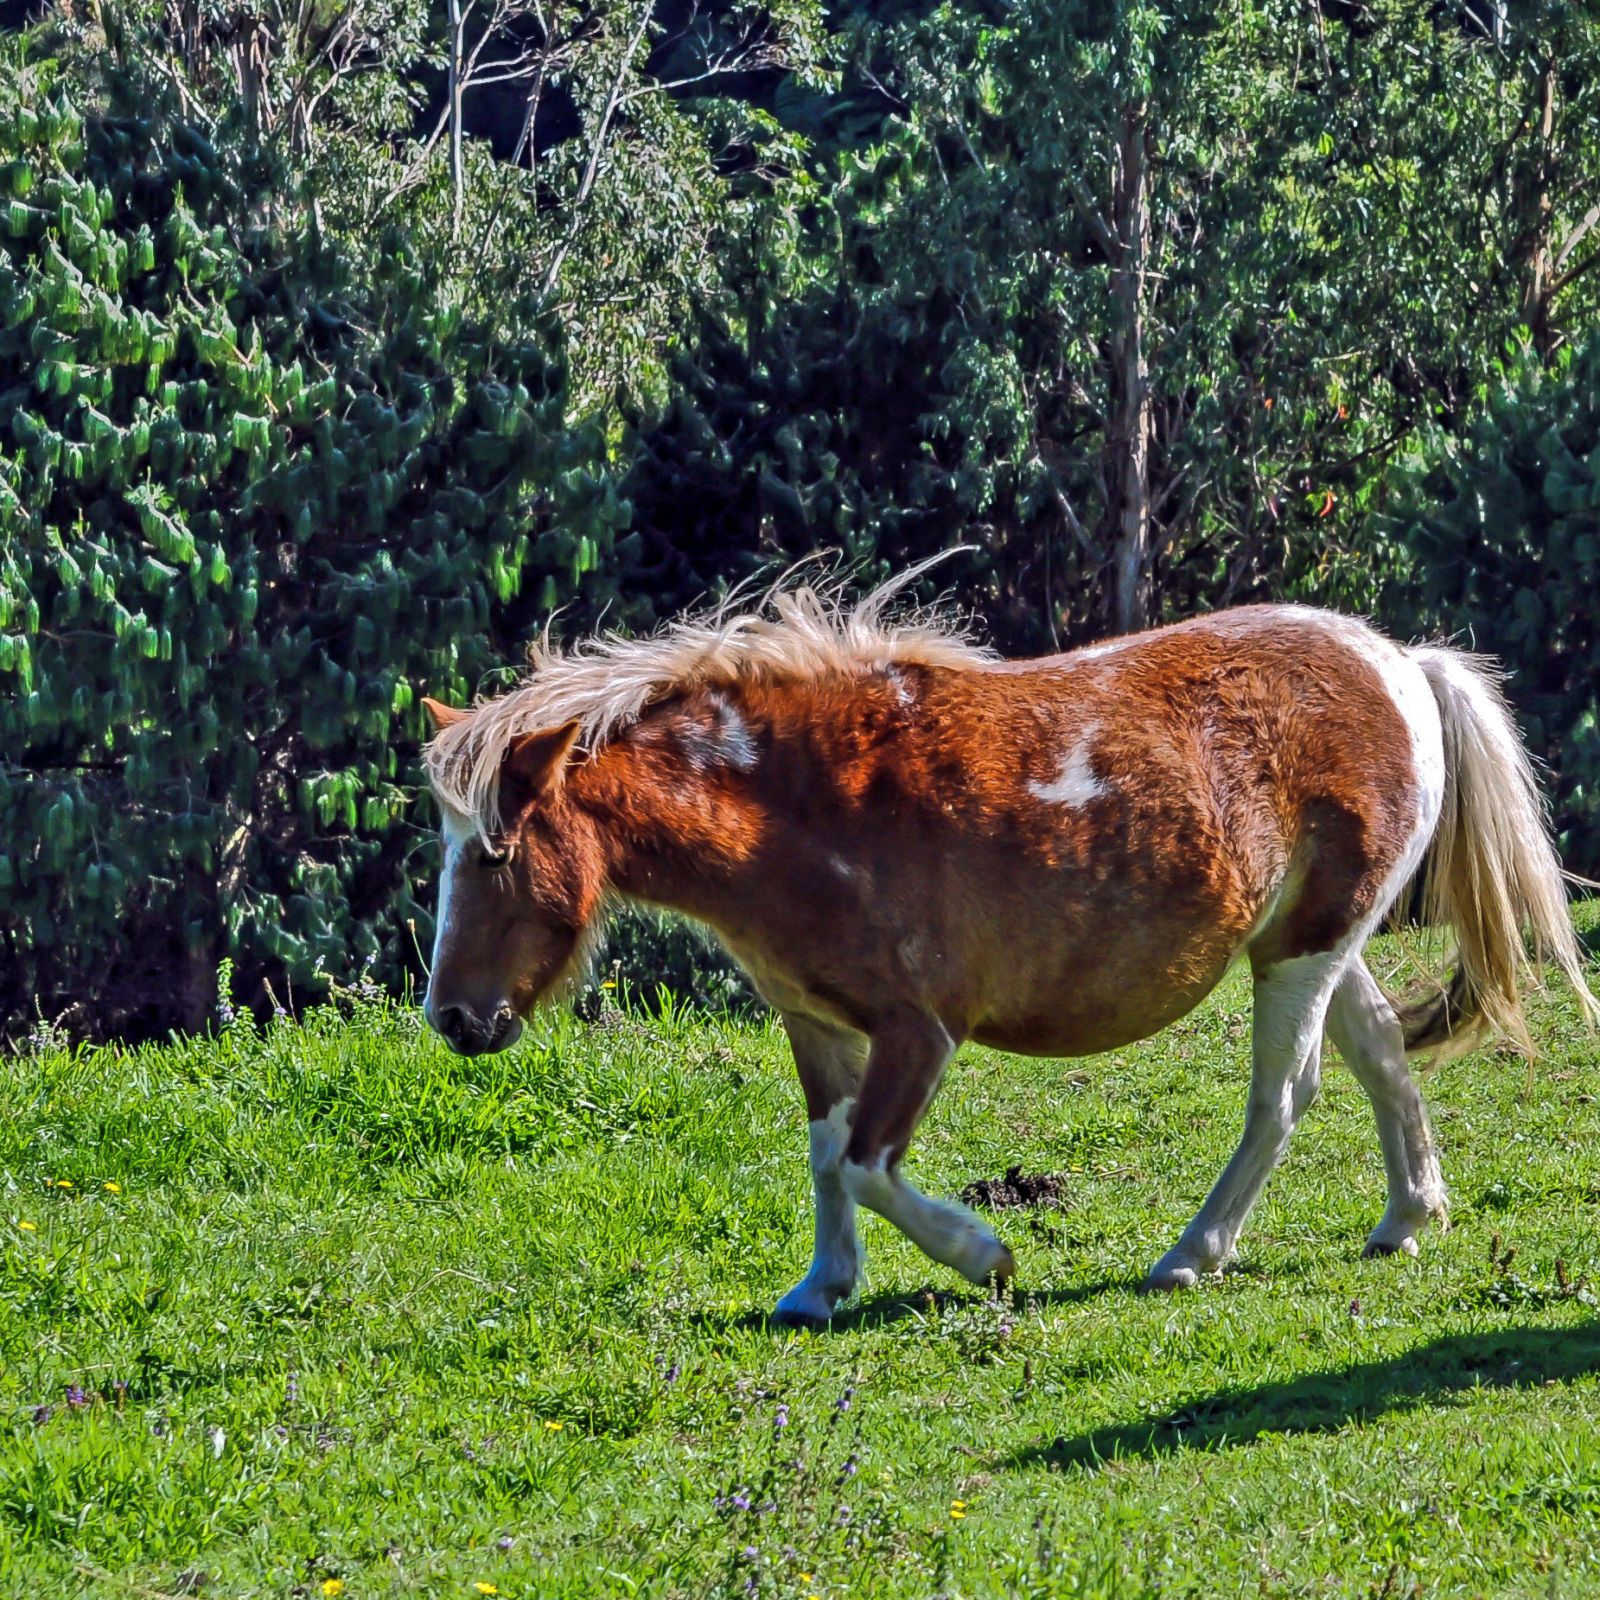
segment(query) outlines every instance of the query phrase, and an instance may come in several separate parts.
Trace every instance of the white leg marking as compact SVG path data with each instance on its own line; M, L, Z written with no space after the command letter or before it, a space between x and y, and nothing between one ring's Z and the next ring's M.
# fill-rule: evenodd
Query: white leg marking
M1029 789L1038 799L1077 808L1112 792L1110 785L1094 773L1090 753L1090 744L1096 730L1092 725L1082 735L1065 760L1059 777L1051 783L1030 782Z
M1416 1235L1433 1216L1445 1220L1447 1199L1423 1101L1407 1067L1400 1025L1389 1002L1363 962L1357 960L1345 973L1334 993L1328 1016L1328 1033L1371 1099L1383 1151L1388 1183L1388 1203L1383 1217L1367 1240L1366 1254L1417 1253Z
M897 1169L890 1170L881 1164L863 1166L847 1160L841 1166L844 1188L855 1200L889 1220L930 1257L956 1269L972 1282L983 1283L997 1272L1009 1276L1015 1268L1010 1252L973 1212L955 1203L929 1199L903 1178Z
M1193 1286L1203 1274L1219 1269L1231 1255L1243 1223L1287 1145L1295 1125L1318 1092L1323 1021L1331 994L1348 953L1336 952L1286 960L1256 978L1252 1039L1252 1079L1244 1129L1240 1144L1200 1210L1176 1244L1151 1270L1145 1286L1153 1290Z
M839 1165L848 1141L851 1115L855 1102L852 1098L833 1105L827 1118L809 1123L811 1163L815 1198L815 1232L814 1259L804 1280L780 1299L773 1313L776 1320L806 1322L827 1321L838 1302L851 1295L863 1271L864 1258L856 1230L856 1204L842 1182Z

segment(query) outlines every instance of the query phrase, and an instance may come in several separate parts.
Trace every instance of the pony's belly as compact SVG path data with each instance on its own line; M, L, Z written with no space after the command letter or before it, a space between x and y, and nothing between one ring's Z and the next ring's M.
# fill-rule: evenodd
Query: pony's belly
M1155 1022L1149 1016L1121 1019L1111 1022L1053 1016L986 1023L974 1029L971 1037L978 1043L1015 1054L1071 1058L1095 1055L1130 1044L1160 1031L1191 1008L1187 1006Z
M1000 1010L983 1017L971 1030L971 1037L981 1044L1024 1055L1076 1057L1097 1054L1149 1038L1191 1011L1211 992L1228 968L1226 957L1215 961L1211 970L1188 977L1186 981L1131 983L1120 988L1082 982L1060 985L1054 1005L1039 996L1033 1004Z

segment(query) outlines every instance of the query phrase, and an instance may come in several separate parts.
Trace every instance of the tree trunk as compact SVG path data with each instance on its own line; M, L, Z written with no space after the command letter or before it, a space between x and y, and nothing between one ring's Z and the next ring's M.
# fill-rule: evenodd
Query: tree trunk
M1107 446L1112 458L1108 475L1112 498L1110 532L1113 542L1112 622L1119 633L1137 631L1151 622L1152 521L1149 484L1152 417L1144 339L1145 280L1151 236L1148 171L1149 103L1140 99L1125 106L1113 167L1110 226L1118 245L1110 276L1117 309L1117 328L1110 342L1110 426Z
M459 235L464 205L464 170L462 114L463 91L462 74L464 47L464 23L460 0L448 0L448 15L450 35L450 53L448 86L450 110L450 160L453 191L452 241Z
M180 1025L186 1032L201 1033L210 1026L218 998L216 980L221 951L220 922L217 906L217 887L212 874L196 861L188 860L182 866L183 891L179 911L182 945L179 1004Z
M1519 166L1514 198L1514 214L1517 223L1522 287L1520 314L1542 358L1550 356L1557 339L1552 321L1553 296L1550 233L1552 204L1549 192L1557 91L1556 63L1553 56L1544 61L1540 77L1538 121L1532 148Z

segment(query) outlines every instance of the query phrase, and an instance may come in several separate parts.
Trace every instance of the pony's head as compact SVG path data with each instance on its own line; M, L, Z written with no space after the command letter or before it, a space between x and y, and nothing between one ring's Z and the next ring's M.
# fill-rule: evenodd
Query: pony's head
M444 858L432 966L425 1005L425 1018L459 1054L476 1055L505 1049L521 1035L521 1019L577 972L603 893L603 868L597 832L566 792L565 772L580 727L574 722L513 738L501 757L488 815L466 816L439 795ZM423 700L438 737L447 737L473 714Z

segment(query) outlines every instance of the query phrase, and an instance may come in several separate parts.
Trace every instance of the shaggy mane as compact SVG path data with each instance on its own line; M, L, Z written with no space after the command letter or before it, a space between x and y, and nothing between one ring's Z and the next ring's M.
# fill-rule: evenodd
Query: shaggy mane
M814 586L781 579L749 610L735 610L744 597L738 591L705 615L681 619L642 639L610 632L563 649L543 637L530 648L530 669L519 687L474 707L469 716L442 730L424 750L425 771L439 802L488 833L496 826L498 775L511 741L527 733L577 721L584 746L593 752L663 699L703 687L812 680L839 674L863 674L895 664L968 667L994 659L991 652L973 643L962 624L935 609L913 610L891 620L890 603L948 551L889 579L851 607L845 600L842 580Z

